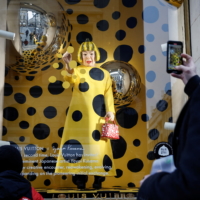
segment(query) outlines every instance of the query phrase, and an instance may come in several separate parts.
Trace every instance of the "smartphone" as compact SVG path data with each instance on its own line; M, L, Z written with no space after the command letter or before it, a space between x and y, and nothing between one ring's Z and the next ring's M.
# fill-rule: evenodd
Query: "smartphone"
M167 73L173 73L180 74L183 72L179 70L175 70L175 66L182 65L183 61L181 55L181 54L183 51L183 43L180 41L168 41L167 44Z

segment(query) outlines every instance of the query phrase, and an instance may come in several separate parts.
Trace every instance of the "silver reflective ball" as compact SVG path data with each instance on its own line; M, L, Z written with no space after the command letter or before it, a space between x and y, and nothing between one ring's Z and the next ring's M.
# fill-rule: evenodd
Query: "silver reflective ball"
M122 61L118 61L114 60L116 61L111 61L107 62L101 66L101 67L105 69L110 73L113 83L113 90L114 102L116 107L127 105L131 103L140 91L141 89L141 80L140 76L137 71L131 64Z

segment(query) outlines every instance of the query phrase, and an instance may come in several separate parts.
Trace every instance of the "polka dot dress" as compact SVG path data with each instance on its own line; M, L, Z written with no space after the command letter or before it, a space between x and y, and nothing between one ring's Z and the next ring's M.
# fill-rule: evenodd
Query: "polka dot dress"
M109 139L103 139L100 137L102 124L105 123L104 117L108 111L114 112L114 106L112 90L112 82L109 74L106 70L96 67L92 67L78 66L72 75L65 76L64 79L69 82L74 84L73 92L71 101L65 123L56 169L56 173L77 174L108 176L116 176L116 172L112 153L111 144Z

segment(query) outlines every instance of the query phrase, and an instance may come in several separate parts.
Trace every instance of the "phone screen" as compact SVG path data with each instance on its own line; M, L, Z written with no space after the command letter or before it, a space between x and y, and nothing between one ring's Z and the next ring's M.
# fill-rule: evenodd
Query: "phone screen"
M175 66L181 65L182 63L181 52L182 54L183 48L182 42L169 41L168 43L167 50L167 72L170 73L174 72L177 73L181 73L181 71L175 70Z

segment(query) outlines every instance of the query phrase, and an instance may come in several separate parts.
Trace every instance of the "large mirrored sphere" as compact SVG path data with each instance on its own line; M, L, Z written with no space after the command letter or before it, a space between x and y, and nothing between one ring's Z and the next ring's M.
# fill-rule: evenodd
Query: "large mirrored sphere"
M128 105L131 103L140 91L141 89L141 79L137 71L131 64L122 61L118 61L114 60L116 61L111 61L107 62L101 66L101 67L105 69L110 73L113 83L113 93L115 106L118 107Z
M63 20L63 11L60 5L56 0L48 0L48 7L45 0L41 0L37 2L33 0L11 0L8 5L7 20L8 31L16 33L15 41L7 41L6 47L6 66L23 75L30 76L34 76L41 72L43 66L40 64L50 61L54 56L57 52L61 45L63 38L63 30L66 29L62 26Z

